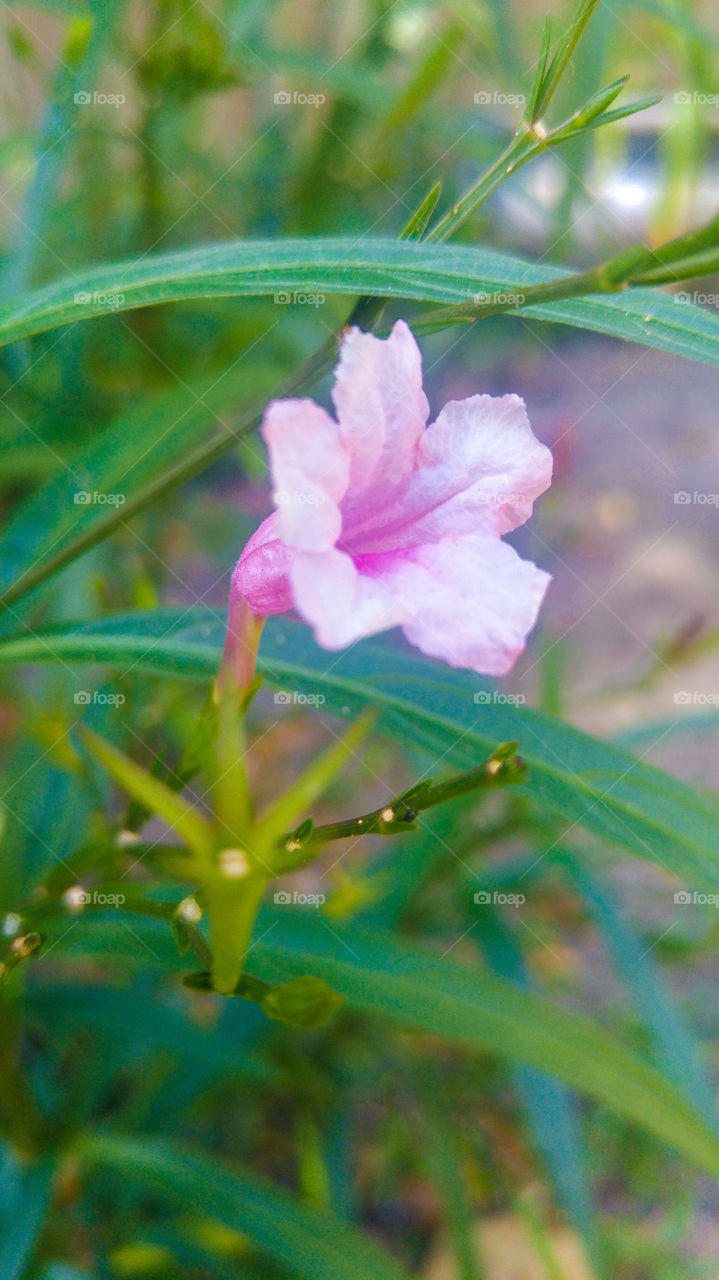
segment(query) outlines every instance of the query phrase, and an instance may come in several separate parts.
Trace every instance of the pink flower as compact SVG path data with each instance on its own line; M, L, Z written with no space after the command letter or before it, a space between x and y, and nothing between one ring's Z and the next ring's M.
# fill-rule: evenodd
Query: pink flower
M233 573L229 627L238 641L248 616L273 614L293 607L314 630L319 645L334 651L388 628L400 625L411 644L451 665L498 677L510 669L534 625L550 576L518 555L500 536L527 521L534 501L551 483L551 452L534 438L521 397L477 395L446 404L433 424L426 426L429 410L422 386L420 351L408 326L399 320L385 341L353 328L343 340L332 396L338 420L309 399L279 400L268 405L262 428L269 452L276 510L249 539Z

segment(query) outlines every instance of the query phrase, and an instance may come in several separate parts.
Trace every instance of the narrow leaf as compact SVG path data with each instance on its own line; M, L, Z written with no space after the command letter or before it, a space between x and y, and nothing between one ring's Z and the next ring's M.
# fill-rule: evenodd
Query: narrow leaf
M528 769L516 789L543 810L562 816L570 827L579 824L603 840L657 863L697 889L715 890L719 868L716 834L719 824L719 803L614 745L592 737L550 715L532 709L474 700L482 690L476 678L438 665L382 640L368 641L337 656L328 674L326 652L315 644L307 628L278 617L266 625L259 657L268 685L310 693L322 688L326 710L354 718L369 706L378 710L377 729L428 752L429 772L440 758L444 769L470 769L493 752L498 742L517 741ZM107 619L66 632L0 644L0 664L52 660L54 654L95 662L126 663L131 657L140 668L209 681L215 675L224 640L223 626L201 612L193 617L159 613Z
M306 1280L380 1280L409 1280L403 1268L357 1230L330 1214L319 1212L301 1203L296 1197L223 1160L168 1141L94 1134L80 1143L80 1152L88 1163L115 1172L117 1176L134 1179L183 1206L187 1210L244 1233L262 1255L275 1260Z
M354 927L335 925L330 932L285 907L261 912L249 967L253 975L272 985L309 974L322 979L355 1010L390 1020L399 1026L439 1036L470 1049L488 1052L505 1060L527 1062L565 1081L668 1144L719 1180L719 1132L687 1102L662 1073L586 1019L560 1009L542 997L486 972ZM112 919L88 918L82 931L73 929L58 937L52 959L81 955L112 956L116 961L124 957L134 965L180 966L172 940L159 922L132 918L133 934ZM282 1235L289 1244L292 1229ZM138 938L149 947L138 948Z
M324 792L347 763L357 756L375 721L374 715L369 708L342 737L314 759L304 772L290 785L288 789L269 806L257 821L254 834L260 846L269 850L291 826L307 816L307 811Z
M162 817L196 855L205 862L211 855L213 833L211 825L189 802L184 800L159 780L131 760L111 744L83 725L78 730L89 751L119 785L133 798L139 801L150 811Z
M313 240L250 241L155 256L93 269L80 280L60 281L0 310L0 342L9 342L77 320L106 314L106 306L92 299L110 293L123 294L118 310L196 297L253 296L298 289L395 297L445 303L471 303L478 292L515 292L524 284L535 284L568 276L562 269L533 264L483 247L441 244L429 241L320 238ZM620 295L554 302L527 309L522 313L600 331L719 366L719 318L690 306L677 315L670 298L644 289ZM78 291L90 301L75 302Z

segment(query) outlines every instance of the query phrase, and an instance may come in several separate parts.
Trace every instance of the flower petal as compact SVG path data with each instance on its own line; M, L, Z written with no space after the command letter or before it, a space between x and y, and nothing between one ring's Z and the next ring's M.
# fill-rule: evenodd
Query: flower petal
M233 572L231 586L230 609L231 615L238 597L244 599L255 614L268 615L285 611L293 606L292 594L288 575L293 553L278 536L277 527L279 512L275 512L263 522L247 542Z
M401 624L409 641L426 653L456 667L470 668L480 674L505 675L525 646L527 634L534 626L550 577L499 539L470 536L393 553L366 556L357 561L337 550L323 553L297 553L288 572L297 611L314 627L317 643L331 650L344 648L360 639Z
M524 648L528 634L535 624L551 576L529 561L522 559L509 544L494 538L468 536L416 548L402 565L398 561L395 588L404 600L411 600L413 617L403 627L407 639L425 653L456 667L468 668L482 674L497 676L506 674Z
M405 620L405 607L394 597L392 581L379 573L361 572L351 557L335 549L324 553L298 553L293 561L290 572L291 587L296 609L314 629L317 643L330 650L342 649L362 638L398 625Z
M391 519L375 519L373 512L353 529L351 546L369 552L439 541L443 538L474 534L499 536L525 522L531 514L533 501L551 484L552 455L535 437L529 424L523 399L513 394L500 397L477 395L464 400L448 402L432 425L423 434L417 454L417 469L393 503Z
M422 386L421 352L406 322L397 321L387 339L381 340L354 327L343 340L332 395L340 425L341 438L351 456L350 492L342 508L351 520L353 510L362 509L368 497L373 507L388 506L390 492L404 481L414 468L416 449L427 421L429 408Z
M271 402L266 411L261 431L269 449L271 472L274 484L273 497L278 510L276 533L287 545L308 550L323 550L332 547L339 537L341 526L339 503L346 491L349 477L349 456L341 441L338 426L326 411L309 399L288 399Z

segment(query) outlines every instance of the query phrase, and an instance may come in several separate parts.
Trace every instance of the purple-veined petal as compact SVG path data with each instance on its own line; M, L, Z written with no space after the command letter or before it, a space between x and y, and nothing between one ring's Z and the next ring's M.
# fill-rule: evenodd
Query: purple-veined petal
M387 339L382 340L353 328L343 340L332 395L340 426L341 438L351 458L350 487L342 508L349 514L368 503L380 509L388 503L391 492L411 474L416 465L416 451L429 415L429 407L422 388L421 354L411 331L403 321L397 321Z
M344 534L351 547L372 552L399 546L410 546L473 533L497 537L523 524L531 515L533 501L550 486L552 470L552 453L537 440L531 429L522 399L515 395L496 397L477 395L464 400L448 402L432 425L424 432L419 445L416 468L400 494L395 495L391 513L379 519L371 512Z

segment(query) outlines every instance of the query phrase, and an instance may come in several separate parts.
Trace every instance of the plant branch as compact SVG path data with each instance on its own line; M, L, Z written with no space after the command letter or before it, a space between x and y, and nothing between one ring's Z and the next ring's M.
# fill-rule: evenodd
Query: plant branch
M444 308L425 314L414 328L425 332L443 328L447 324L463 322L553 301L597 293L616 293L630 287L675 283L709 274L719 268L719 214L702 227L655 249L643 244L623 251L595 268L536 285L518 285L513 289L478 295L475 302Z
M417 829L415 819L419 813L471 792L508 785L522 780L526 766L516 754L518 742L507 742L499 745L486 761L475 768L435 785L432 779L422 781L381 807L357 817L316 827L307 819L296 830L285 837L281 844L285 857L275 863L276 874L300 867L313 860L323 845L334 840L357 837L369 834L391 836Z

